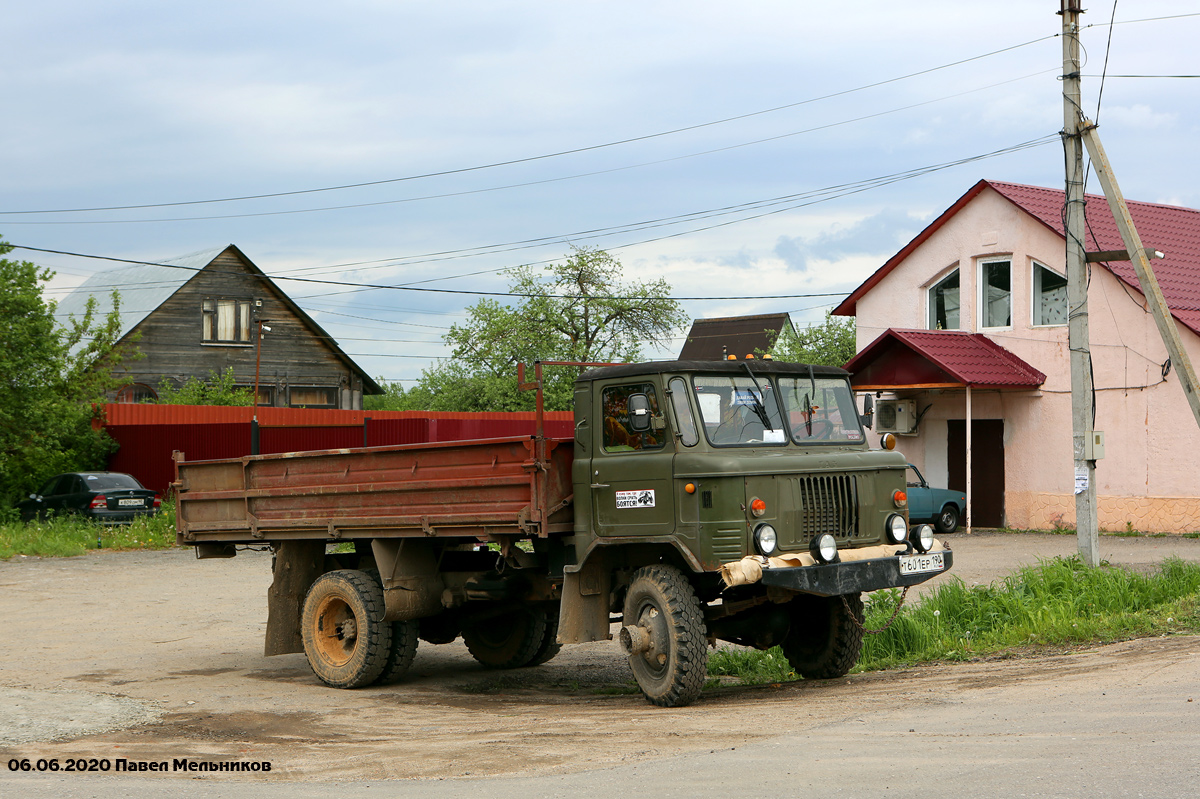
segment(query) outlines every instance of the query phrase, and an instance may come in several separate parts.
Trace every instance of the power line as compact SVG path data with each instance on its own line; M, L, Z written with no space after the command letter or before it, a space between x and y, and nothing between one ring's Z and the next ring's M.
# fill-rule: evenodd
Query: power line
M414 198L318 208L193 217L172 217L149 219L121 219L64 221L49 220L24 222L5 222L10 225L78 225L143 224L170 222L205 221L287 215L388 205L425 199L473 194L481 192L535 185L628 170L694 158L771 142L902 112L993 88L1051 72L1058 72L1057 68L1036 72L968 90L870 114L759 139L662 159L571 176L535 181L503 187L466 191L421 198Z
M727 226L789 211L950 168L1043 145L1058 140L1058 133L1048 135L990 152L874 178L794 195L757 201L730 207L736 210L714 209L667 218L598 229L594 235L567 234L566 238L580 240L600 238L620 232L634 232L743 211L766 208L799 198L808 200L767 211L712 225L703 226L665 235L612 246L607 249L621 249ZM277 280L352 287L353 292L381 289L482 296L531 297L536 295L431 288L408 284L382 284L358 283L289 276L281 272L268 277ZM199 268L152 262L66 252L20 245L12 245L20 249L142 265L152 265L195 271ZM512 267L506 266L488 270L421 281L429 282L503 271ZM672 298L682 301L745 299L776 299L776 297L754 297ZM783 295L789 297L845 296L841 294L817 294ZM115 285L92 285L93 290L123 287ZM524 246L516 246L506 250L497 249L490 254L528 248ZM574 299L580 297L564 295L560 298Z
M323 285L351 286L361 288L383 289L461 295L505 297L571 299L616 300L630 300L720 301L741 300L783 299L818 297L846 297L850 292L810 293L750 296L698 297L646 296L633 297L609 295L573 295L539 294L512 292L491 292L388 285L382 284L362 284L340 281L293 277L281 277L282 280ZM39 252L138 265L158 266L198 272L201 268L139 260L135 260L12 244L12 248ZM270 279L265 274L259 277Z
M82 213L99 211L130 210L211 204L293 196L382 185L491 169L553 158L613 147L663 137L772 113L883 86L979 60L1055 38L1060 34L1052 34L971 57L845 90L769 108L659 132L544 154L472 166L379 180L308 189L200 200L79 208L1 211L0 214L11 215L60 213Z

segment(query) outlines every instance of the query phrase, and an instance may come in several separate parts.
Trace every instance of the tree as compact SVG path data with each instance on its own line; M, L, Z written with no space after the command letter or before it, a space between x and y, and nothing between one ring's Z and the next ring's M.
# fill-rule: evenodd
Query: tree
M14 249L0 239L0 453L0 508L9 509L18 499L36 489L45 479L59 472L104 467L106 458L116 444L100 429L92 429L97 406L122 383L118 368L125 359L142 357L133 342L117 345L121 329L118 294L113 292L113 311L103 319L96 319L96 301L90 300L81 319L72 317L64 324L55 323L56 302L44 299L41 288L54 274L32 263L2 258Z
M408 391L389 385L386 400L393 408L466 411L513 411L533 408L533 394L517 391L516 364L545 360L592 362L631 362L640 360L647 345L668 343L670 335L688 319L676 301L669 298L670 286L665 280L623 282L620 263L604 250L575 246L570 257L541 271L527 265L510 269L510 292L521 297L515 305L505 305L487 297L469 308L467 322L453 326L443 339L454 348L451 358L425 370L419 383ZM546 368L544 378L547 409L570 409L578 369Z
M237 386L233 366L222 373L210 370L208 379L203 381L191 375L178 389L167 377L161 381L158 388L158 404L181 405L248 406L253 404L253 390Z
M827 311L823 322L796 331L789 326L785 326L770 349L773 359L781 361L841 367L856 355L856 337L854 320L850 318L835 318Z

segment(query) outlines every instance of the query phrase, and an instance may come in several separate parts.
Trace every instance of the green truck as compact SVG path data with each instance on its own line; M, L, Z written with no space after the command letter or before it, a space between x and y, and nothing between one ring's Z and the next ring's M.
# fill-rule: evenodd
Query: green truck
M462 639L478 662L497 669L546 663L564 645L617 638L647 701L670 708L695 701L706 679L707 649L720 640L762 649L779 645L797 672L807 678L841 677L853 667L862 648L863 592L918 584L950 569L953 556L926 525L908 526L904 456L887 447L871 449L845 370L748 358L740 361L672 361L590 367L575 380L573 439L543 435L541 365L525 388L538 391L537 434L528 436L194 461L177 452L178 540L204 558L232 557L240 544L269 545L275 553L268 604L267 655L304 651L316 676L329 685L350 688L399 680L421 641L437 644Z

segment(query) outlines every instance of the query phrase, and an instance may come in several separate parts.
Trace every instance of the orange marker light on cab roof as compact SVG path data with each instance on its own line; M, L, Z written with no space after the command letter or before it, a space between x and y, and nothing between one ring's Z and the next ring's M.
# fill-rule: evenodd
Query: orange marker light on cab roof
M737 361L737 356L731 354L727 356L727 360L733 361Z
M752 353L750 353L745 356L745 360L750 360L755 359L756 356Z
M684 487L685 492L689 494L695 493L696 487L694 483L687 483Z

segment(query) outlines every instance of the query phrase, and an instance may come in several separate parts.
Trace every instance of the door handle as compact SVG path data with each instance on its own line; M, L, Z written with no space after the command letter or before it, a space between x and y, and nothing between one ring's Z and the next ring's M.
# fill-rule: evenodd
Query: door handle
M604 484L594 483L589 486L594 489L601 488L607 488L611 486L608 484Z

